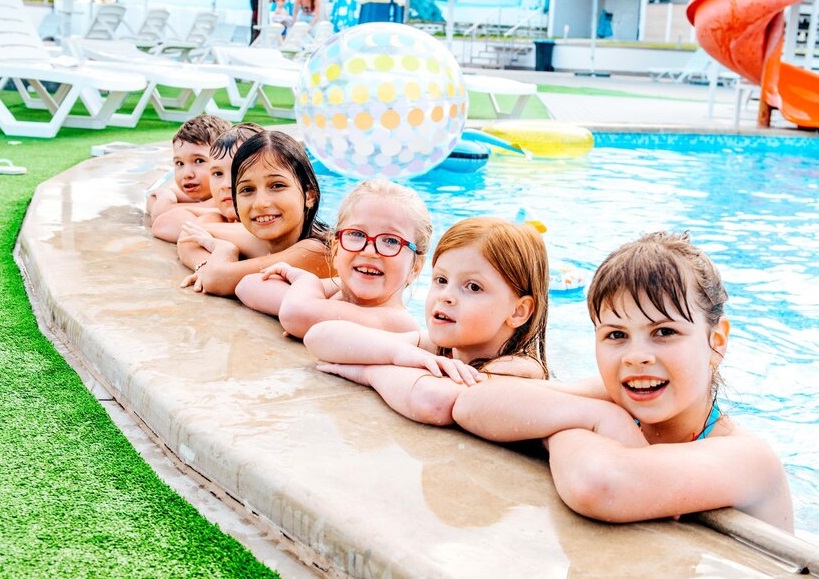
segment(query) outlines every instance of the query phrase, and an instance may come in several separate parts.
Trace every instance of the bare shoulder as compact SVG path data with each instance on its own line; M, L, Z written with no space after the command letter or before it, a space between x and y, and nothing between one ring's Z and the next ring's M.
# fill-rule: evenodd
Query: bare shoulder
M392 332L399 333L411 333L415 334L419 329L419 325L409 312L402 308L382 307L377 313L381 320L381 329Z
M228 224L227 220L224 217L220 212L216 211L208 211L199 214L196 218L196 222L200 224L206 225L213 224Z
M503 356L486 364L483 369L486 373L514 376L526 378L541 379L545 378L543 367L534 359L527 356Z

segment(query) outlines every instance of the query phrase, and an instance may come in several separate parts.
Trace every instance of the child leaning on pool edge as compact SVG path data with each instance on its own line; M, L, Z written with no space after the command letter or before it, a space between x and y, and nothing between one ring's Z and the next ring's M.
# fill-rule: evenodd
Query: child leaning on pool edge
M546 359L546 325L548 310L548 259L542 237L530 225L517 225L495 218L468 218L457 223L444 233L433 255L432 281L426 301L426 332L388 333L341 321L326 321L311 327L304 339L307 348L322 361L318 368L374 388L391 408L415 421L441 425L452 423L452 405L460 392L473 383L478 372L540 378L548 378Z
M254 135L264 131L263 127L254 123L243 122L235 125L220 135L210 149L209 185L217 210L201 215L194 220L184 223L177 245L177 252L181 262L192 270L196 269L197 265L208 259L215 244L214 239L223 239L235 244L242 257L257 257L268 253L266 243L249 232L238 219L233 201L230 171L232 160L240 145Z
M292 137L280 131L265 131L246 140L235 154L231 167L232 195L238 218L248 231L266 242L269 253L264 256L242 260L235 245L224 240L215 240L211 254L206 260L197 264L197 270L182 281L181 287L193 286L195 291L227 296L234 294L237 285L245 275L256 273L275 263L283 261L311 272L321 277L329 277L331 273L328 263L328 227L317 218L321 195L318 182L312 166L302 146Z
M340 204L331 255L336 277L323 279L286 263L275 264L258 274L247 275L236 288L236 295L247 306L267 314L276 315L287 334L300 338L315 324L323 320L348 320L367 326L393 332L418 330L418 323L406 309L403 299L404 292L422 269L432 233L431 217L423 200L414 190L386 180L374 180L359 184Z
M730 326L723 309L728 297L717 269L705 253L691 244L687 234L677 235L658 232L625 245L609 255L597 271L589 287L588 310L595 327L597 364L608 398L617 405L552 390L536 382L494 376L461 393L452 411L457 424L489 440L502 441L547 438L551 470L559 496L574 510L589 517L612 522L627 522L675 516L730 506L793 533L793 509L785 470L775 452L763 439L747 431L718 409L717 396L720 379L718 368L726 352Z
M214 212L217 206L211 199L209 180L210 148L219 136L233 125L229 122L211 114L201 114L183 123L172 139L174 180L172 184L149 191L146 202L146 208L150 218L152 236L175 243L179 235L182 223L209 211Z

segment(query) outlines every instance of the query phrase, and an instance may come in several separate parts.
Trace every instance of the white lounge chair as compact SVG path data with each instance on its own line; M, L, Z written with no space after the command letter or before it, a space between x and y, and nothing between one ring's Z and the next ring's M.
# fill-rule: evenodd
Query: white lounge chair
M218 89L227 89L231 82L230 78L221 72L206 69L201 66L178 62L171 59L145 53L129 42L121 40L108 41L92 40L81 38L64 39L64 46L71 55L81 60L93 60L97 66L114 71L124 68L142 74L147 80L147 87L131 113L118 113L112 116L109 124L125 127L135 127L149 102L162 120L183 122L203 112ZM178 92L177 96L163 96L161 87L171 88Z
M97 6L94 16L91 23L83 36L90 39L111 40L116 38L118 28L123 21L126 10L125 5L115 4L96 4L92 3L91 7Z
M657 67L649 68L649 76L651 80L656 81L667 79L677 83L687 82L697 84L709 84L712 68L716 66L718 83L731 86L740 78L737 74L723 69L719 63L715 60L702 48L698 48L691 56L683 67Z
M170 14L169 10L162 8L147 9L147 11L143 20L138 29L127 35L120 35L116 37L136 43L140 48L149 48L158 45L166 35L166 30ZM127 23L123 21L122 25L127 27Z
M171 57L181 61L196 62L202 62L207 58L210 52L210 43L218 24L219 16L216 12L204 11L196 13L190 28L184 38L176 37L166 37L160 40L149 52L166 57Z
M62 126L97 129L106 127L129 94L145 90L147 82L142 74L104 69L69 58L54 59L45 46L25 11L22 0L1 0L0 5L0 87L5 87L9 82L13 85L27 108L46 111L49 115L47 120L19 120L0 98L0 127L5 135L47 138L54 137ZM73 114L72 109L81 102L88 114ZM9 92L0 90L0 96Z
M305 47L311 42L310 27L307 22L295 22L288 30L284 40L279 48L283 55L294 60L300 60L305 54Z
M254 48L278 48L282 45L283 33L285 28L283 24L274 22L268 24L263 26L255 26L254 28L258 29L259 33L250 46Z
M523 112L531 97L537 94L537 85L533 83L527 83L487 75L469 74L464 74L463 78L465 87L469 93L484 94L488 97L495 115L497 119L508 118L519 118ZM516 97L511 109L507 112L501 106L497 99L498 95L504 95Z
M241 120L248 109L260 101L268 114L272 117L294 119L295 115L293 108L279 106L273 103L265 91L265 87L283 88L291 91L295 102L295 93L302 67L290 59L285 58L279 50L272 48L262 48L227 46L215 46L212 50L215 60L214 69L230 76L234 81L228 89L228 94L231 105L238 108L235 112L217 108L214 102L209 104L208 111L234 122ZM242 96L237 83L240 79L251 83L250 87Z

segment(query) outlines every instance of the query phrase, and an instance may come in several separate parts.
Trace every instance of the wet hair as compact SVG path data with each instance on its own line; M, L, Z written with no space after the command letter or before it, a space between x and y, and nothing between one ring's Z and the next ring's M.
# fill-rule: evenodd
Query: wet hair
M181 142L185 142L197 145L202 145L211 146L221 134L228 130L232 127L231 123L217 116L208 114L201 114L183 123L172 139L172 143Z
M605 259L596 272L589 287L587 303L592 322L599 323L602 308L609 308L619 317L615 304L616 298L624 293L632 297L647 318L651 319L642 308L641 299L645 296L652 305L665 316L671 317L666 305L667 298L674 310L688 321L693 322L692 304L702 311L710 328L715 327L724 312L724 305L728 298L719 273L712 261L701 250L690 243L689 233L677 234L662 232L656 232L645 235L636 241L625 244L613 252ZM696 292L688 297L687 283L690 279Z
M329 227L317 218L320 201L320 188L312 165L302 145L292 137L283 132L272 130L266 130L252 136L239 147L234 156L231 167L232 196L235 209L238 214L236 184L249 167L260 161L267 155L271 156L277 163L291 172L300 186L304 203L304 221L298 240L311 238L318 239L327 245ZM306 204L307 192L312 190L315 194L315 203L309 208Z
M709 330L715 328L724 312L724 305L729 297L722 283L721 277L715 265L702 250L691 244L689 232L678 234L665 232L655 232L644 235L636 241L624 244L608 256L596 271L588 290L587 305L592 322L599 323L602 310L607 307L617 316L616 300L623 294L632 298L646 318L652 320L643 308L641 300L645 299L666 317L671 318L667 303L680 315L689 322L693 322L693 308L697 308L704 314ZM716 388L721 380L715 368L712 387ZM693 286L693 295L688 294L688 282Z
M264 131L263 127L257 124L248 122L244 122L235 125L222 133L213 143L210 150L210 155L211 159L222 159L229 155L234 155L242 143L250 138L254 135Z
M433 254L432 267L445 251L475 245L483 256L503 278L518 297L531 296L534 302L533 312L528 321L516 329L508 341L503 344L496 358L507 356L526 356L535 360L543 369L544 377L549 377L546 355L546 330L548 315L548 294L549 272L547 251L541 235L531 225L518 225L501 219L488 217L475 217L461 220L447 230L441 238ZM470 360L471 365L479 369L493 360L489 359ZM438 348L438 355L451 355L451 350L446 348Z
M336 230L343 229L349 221L352 209L359 200L369 197L395 201L401 208L402 214L410 219L414 226L414 239L410 239L417 247L417 255L424 255L428 252L432 233L432 221L428 208L418 193L412 189L387 180L377 179L360 183L342 201L339 207L337 221ZM335 241L332 247L336 248Z

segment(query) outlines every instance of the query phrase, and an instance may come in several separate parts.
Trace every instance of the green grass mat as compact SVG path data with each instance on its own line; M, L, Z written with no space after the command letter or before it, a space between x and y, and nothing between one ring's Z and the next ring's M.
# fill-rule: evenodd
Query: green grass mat
M644 94L614 89L606 89L587 87L571 87L552 85L544 85L540 84L537 88L538 93L571 94L590 96L606 96L645 99L660 100L683 101L693 101L697 99L691 99L651 94Z
M0 578L156 577L278 577L235 540L224 534L158 478L111 421L105 411L39 330L11 253L28 204L37 184L89 157L92 145L115 141L140 143L168 141L180 125L160 121L147 112L137 129L108 129L97 131L62 129L54 140L0 137L0 155L29 170L22 176L0 175L0 402ZM275 122L259 111L248 118L267 126ZM2 101L10 103L15 95L5 90Z

